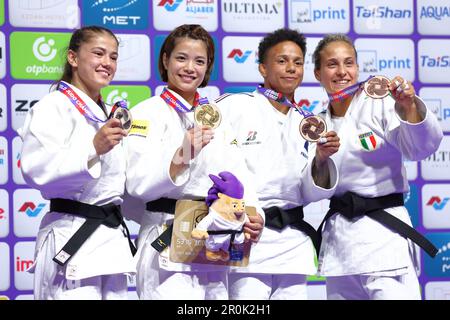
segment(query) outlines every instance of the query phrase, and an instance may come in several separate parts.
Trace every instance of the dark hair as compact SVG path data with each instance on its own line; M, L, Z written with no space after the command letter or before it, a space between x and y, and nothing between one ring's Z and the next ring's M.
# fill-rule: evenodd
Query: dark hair
M180 38L189 38L195 40L200 40L204 42L206 46L207 52L207 68L204 79L200 85L200 87L205 87L208 83L212 69L214 60L214 43L211 37L207 31L201 26L197 24L185 24L180 26L179 26L170 33L165 40L161 48L159 56L158 67L161 78L163 82L168 82L168 76L167 71L164 66L163 61L164 53L168 59L169 58L176 45L176 41Z
M264 62L267 52L270 48L282 42L287 41L291 41L297 44L301 48L303 55L303 59L306 53L306 40L304 35L295 30L284 28L282 28L268 34L263 38L259 44L258 51L258 59L260 64Z
M104 33L109 35L115 39L119 46L119 41L112 31L106 28L98 26L85 26L74 31L71 37L67 51L72 50L73 52L77 52L82 44L90 41L94 37L99 34ZM68 63L67 58L65 63L62 77L56 82L64 81L70 83L73 77L72 66Z
M352 40L347 35L338 33L336 34L329 34L323 37L319 42L314 52L312 57L314 64L314 69L316 70L320 69L320 54L330 43L337 42L343 42L347 44L352 47L355 53L355 57L357 60L357 52Z

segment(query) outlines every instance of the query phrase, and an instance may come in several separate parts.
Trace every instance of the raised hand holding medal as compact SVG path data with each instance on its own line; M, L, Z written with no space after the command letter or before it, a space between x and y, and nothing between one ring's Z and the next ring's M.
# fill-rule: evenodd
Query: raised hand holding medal
M374 99L380 99L385 97L392 93L395 100L403 94L403 96L407 95L414 96L415 92L413 86L411 85L405 80L398 76L391 80L384 76L378 75L370 78L364 83L364 90L366 94L370 97Z
M208 126L215 130L220 124L222 117L220 111L216 105L206 101L206 103L201 103L195 107L194 112L194 117L195 123L199 126Z
M110 118L115 118L119 120L120 120L122 129L124 129L127 133L131 130L132 118L131 113L128 109L125 101L119 101L114 104L114 105L111 111Z
M326 132L327 128L325 121L321 118L308 111L304 110L294 103L290 101L283 95L273 90L259 86L258 89L259 92L269 99L288 106L295 109L297 112L303 116L303 118L299 126L299 130L302 137L309 142L313 142L326 143L326 138L323 138Z
M364 84L364 90L369 97L376 99L383 98L390 94L389 87L391 83L390 80L386 77L382 76L375 76L367 80Z
M308 141L313 142L326 143L326 139L322 136L327 132L327 128L326 124L324 120L318 116L306 116L301 122L299 126L300 133L303 138Z

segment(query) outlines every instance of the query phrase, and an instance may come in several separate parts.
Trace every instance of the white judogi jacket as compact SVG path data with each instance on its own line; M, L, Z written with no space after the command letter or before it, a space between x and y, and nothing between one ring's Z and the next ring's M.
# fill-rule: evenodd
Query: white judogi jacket
M405 169L403 165L403 156L409 160L418 161L427 157L437 150L443 135L441 128L434 114L428 110L421 99L416 98L416 103L420 113L424 116L424 120L416 125L402 120L395 109L395 101L389 96L382 99L372 99L363 92L357 92L354 97L344 117L332 118L329 109L323 115L330 129L339 133L341 147L332 157L338 166L340 175L335 195L340 196L348 190L365 197L377 197L395 193L403 193L409 190ZM411 260L406 239L367 216L360 217L350 221L338 213L327 221L324 227L322 246L319 259L319 273L325 276L335 276L379 272L392 275L404 273ZM411 226L411 220L404 206L384 209Z
M303 118L295 109L290 109L286 115L275 109L266 97L256 90L252 93L244 93L226 96L218 99L217 103L225 118L229 120L238 136L238 143L244 151L247 166L252 173L257 182L257 192L262 208L276 206L286 209L308 204L310 202L330 197L334 190L337 180L337 172L334 163L329 159L330 180L333 187L329 189L321 188L314 183L311 173L311 163L315 154L315 143L309 143L309 155L299 131L299 124ZM236 269L235 272L285 274L315 274L316 270L314 259L315 254L312 242L303 232L289 226L280 231L265 227L259 241L252 250L248 267Z
M198 155L191 161L189 167L173 181L170 176L169 171L171 161L175 152L181 145L186 131L194 123L193 112L185 113L179 113L171 107L159 96L155 96L140 103L131 109L134 125L140 125L142 131L138 132L131 130L128 140L128 147L127 190L131 196L141 199L146 202L161 198L182 199L195 199L206 198L208 190L214 184L207 174L217 175L222 171L228 171L234 174L244 185L244 198L247 206L255 206L258 212L264 217L264 213L258 205L256 194L242 155L241 151L234 141L235 137L231 128L226 121L222 121L219 127L215 130L214 139L200 151ZM142 218L139 235L137 259L138 260L145 242L156 240L148 234L154 234L154 228L159 235L165 226L171 224L174 216L170 214L146 211ZM217 266L185 264L172 262L168 259L169 253L166 248L159 256L159 266L169 271L200 271L217 270ZM173 91L168 90L174 95L186 106L191 106L182 97ZM155 251L151 246L147 248Z
M29 186L40 191L44 199L61 198L74 200L93 205L103 205L109 203L121 204L125 181L125 158L123 146L119 144L106 154L97 157L93 142L94 135L103 124L88 120L75 108L67 97L58 90L45 96L29 111L23 127L20 132L23 142L21 157L21 167L24 178ZM66 265L65 273L66 279L77 280L100 275L122 273L135 273L135 267L127 238L122 227L111 228L101 224L96 231L91 235ZM55 239L55 254L59 251L84 222L85 218L68 214L49 212L44 216L36 242L36 257L42 248L49 233L53 232ZM94 101L76 87L70 86L89 107L99 119L106 119L106 115ZM89 169L88 162L91 158L95 162Z

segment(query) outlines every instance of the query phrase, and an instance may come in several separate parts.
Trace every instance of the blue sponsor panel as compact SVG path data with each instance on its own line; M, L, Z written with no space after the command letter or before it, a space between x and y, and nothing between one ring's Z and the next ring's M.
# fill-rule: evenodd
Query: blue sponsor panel
M410 188L409 192L405 193L404 196L405 206L407 209L412 222L413 226L416 227L419 225L419 209L418 192L418 188L416 184L410 182L409 186Z
M111 29L130 30L140 30L148 28L149 10L149 1L143 0L116 0L112 1L104 0L82 0L83 6L82 19L83 25L100 25Z
M164 41L167 36L168 35L158 35L154 37L154 62L155 66L157 66L158 64L160 51ZM218 59L219 61L218 52L218 43L215 37L213 35L212 37L215 48L215 59L211 73L210 77L210 81L213 81L218 80ZM161 81L161 78L157 67L156 67L155 67L156 79L160 81Z
M450 278L450 232L441 233L427 233L426 236L439 250L436 256L433 258L425 254L424 257L424 267L426 275L433 278Z

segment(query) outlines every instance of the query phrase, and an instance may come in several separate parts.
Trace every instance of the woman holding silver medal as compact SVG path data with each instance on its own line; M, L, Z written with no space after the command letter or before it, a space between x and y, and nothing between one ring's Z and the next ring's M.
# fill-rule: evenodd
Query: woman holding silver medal
M199 25L181 25L169 34L162 45L159 58L159 70L161 77L167 84L162 93L138 104L132 109L133 123L128 140L129 144L127 176L127 190L131 196L138 198L146 203L146 210L142 217L138 241L137 266L137 291L141 299L227 299L227 268L210 265L192 265L185 263L175 263L169 260L167 248L170 244L175 205L177 200L184 199L196 200L205 199L211 186L210 174L216 175L222 171L233 172L244 185L246 205L256 206L258 213L257 198L252 186L252 180L239 149L233 142L235 138L228 123L222 120L215 106L199 95L197 89L207 85L214 61L214 44L210 35ZM245 231L250 233L253 241L258 239L263 223L263 216L259 215L245 225Z
M133 255L136 250L130 240L128 230L123 221L120 208L125 182L125 157L122 141L131 122L122 122L116 117L127 118L126 104L118 103L112 108L104 104L99 91L111 82L116 71L118 54L118 40L110 30L101 27L89 26L76 30L71 37L62 79L57 82L56 90L43 97L30 111L20 132L23 142L21 157L21 167L25 180L29 186L39 190L44 198L50 200L50 211L44 216L36 242L35 260L30 272L34 273L34 294L36 299L127 299L127 275L135 273Z
M426 158L438 149L443 134L435 116L415 93L413 85L399 76L390 80L382 76L375 76L362 83L357 83L358 75L357 52L352 42L346 35L332 34L324 37L319 43L313 55L315 77L322 85L330 97L329 107L322 115L330 129L337 131L341 139L341 149L333 158L339 168L339 181L328 212L318 230L322 235L319 259L319 273L326 277L328 299L421 299L420 288L415 268L416 264L415 243L432 256L436 255L436 247L411 227L411 221L403 202L403 193L408 190L408 183L403 162L403 157L416 161Z
M225 95L217 99L217 104L222 112L224 119L229 119L238 137L237 143L243 150L248 168L256 178L258 196L266 216L266 224L260 240L253 248L248 267L233 269L229 277L230 299L284 300L289 299L296 300L307 299L306 277L316 273L314 258L317 245L315 229L303 219L303 206L313 201L317 201L331 196L335 187L337 174L335 166L329 157L339 150L339 138L333 130L328 132L323 120L301 108L294 101L295 91L303 80L303 68L306 51L306 38L296 30L280 29L265 36L260 43L258 50L259 70L264 80L263 84L257 87L254 92Z

